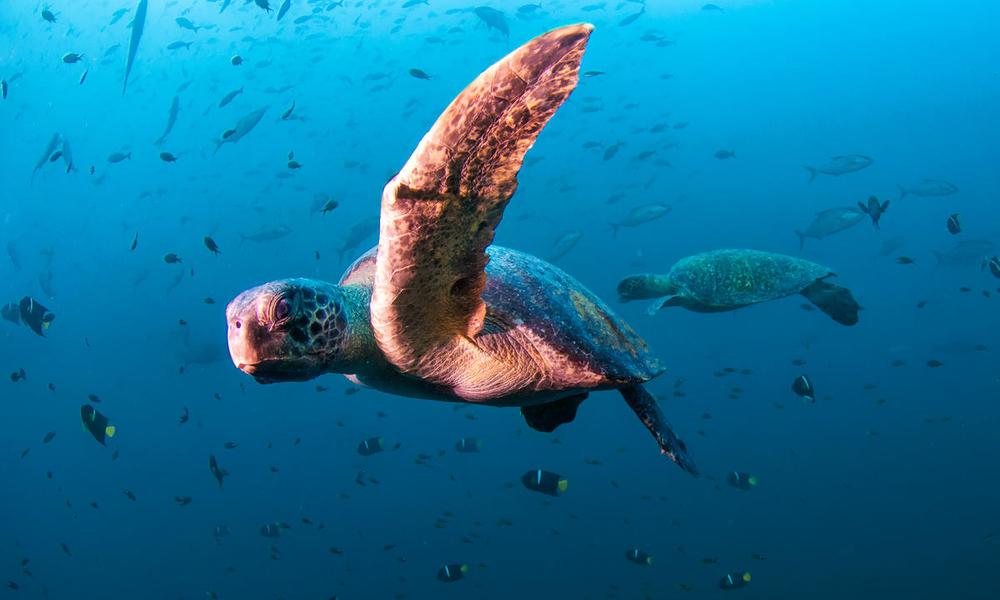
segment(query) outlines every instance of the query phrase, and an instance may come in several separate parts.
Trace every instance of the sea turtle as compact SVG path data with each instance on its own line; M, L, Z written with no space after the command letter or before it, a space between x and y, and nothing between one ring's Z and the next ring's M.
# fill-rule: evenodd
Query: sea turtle
M280 279L243 292L227 306L229 351L235 365L261 383L307 380L328 372L345 374L352 381L397 395L498 406L518 406L530 428L546 432L574 419L578 406L592 391L617 389L655 438L662 451L687 472L697 473L684 444L673 432L652 395L642 385L664 371L643 340L599 298L562 270L534 256L491 244L504 209L517 186L517 174L536 137L576 85L582 56L593 26L582 23L555 29L526 43L482 73L444 111L400 171L383 188L378 246L354 261L337 284L308 279Z
M680 306L696 312L723 312L800 293L837 322L846 325L856 325L860 308L849 289L831 283L826 280L835 275L833 271L816 263L781 254L745 249L726 249L701 253L679 260L666 275L643 274L627 277L617 285L620 301L657 298L647 312L653 315L663 307Z

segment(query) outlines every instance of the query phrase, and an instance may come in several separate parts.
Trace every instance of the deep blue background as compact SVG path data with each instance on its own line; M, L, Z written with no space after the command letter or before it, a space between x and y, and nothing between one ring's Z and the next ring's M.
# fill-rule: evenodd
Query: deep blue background
M626 27L618 23L642 7L634 2L545 2L532 18L517 17L518 2L492 2L508 16L510 40L487 30L467 5L441 0L404 9L401 2L295 1L282 21L238 0L219 15L220 2L153 0L126 97L120 96L130 15L109 26L112 12L132 2L53 2L57 23L42 21L40 2L7 0L0 5L0 77L11 84L0 106L0 241L16 248L22 268L0 259L2 302L32 294L57 314L47 338L1 322L0 580L21 584L9 597L197 599L214 590L221 599L538 597L995 598L1000 552L998 280L977 268L937 268L933 254L956 243L943 226L948 214L961 212L967 238L1000 241L997 2L721 1L724 12L701 11L702 2L648 0L645 14ZM667 462L616 393L596 394L582 406L577 421L548 436L528 429L516 410L465 407L358 392L338 375L303 384L260 386L231 366L225 352L224 304L239 291L270 279L293 276L336 279L353 256L336 255L348 228L377 213L380 191L448 101L480 71L534 34L581 19L597 25L582 70L606 72L583 80L532 149L496 241L547 257L560 233L579 229L583 240L559 264L613 304L649 341L670 369L651 385L706 476L694 480ZM872 196L894 200L878 232L867 223L822 241L808 240L803 256L832 267L865 307L860 325L846 329L788 299L725 314L702 315L671 309L649 318L639 304L617 305L614 284L635 270L666 271L677 258L724 246L799 253L795 234L819 211ZM119 433L104 449L80 429L78 408L94 392ZM853 152L875 157L867 171L809 182L802 166ZM520 486L520 473L540 466L568 477L569 493L551 501ZM608 224L648 201L672 204L668 217L613 236ZM57 130L71 142L78 172L49 163L29 182L34 163ZM952 197L896 200L896 187L927 177L945 179L960 187ZM213 155L212 139L263 104L271 107L256 131ZM177 124L162 148L154 147L176 89L187 81ZM801 371L813 378L821 400L805 406L788 389ZM213 362L186 366L180 319L188 321L189 347L208 345ZM293 235L268 243L241 242L240 234L285 224ZM726 471L753 471L762 483L748 494L725 485ZM375 434L401 449L363 459L356 443ZM469 563L467 580L445 586L434 575L443 563ZM718 578L740 568L754 575L745 591L721 592ZM485 440L481 455L458 455L452 445L465 434ZM207 468L212 453L232 474L220 491ZM293 526L275 541L260 536L259 527L277 520ZM633 545L656 557L647 569L623 559ZM325 217L310 209L322 192L341 204ZM179 15L212 28L193 33L174 24ZM894 256L878 257L883 240L903 239ZM293 100L304 121L277 120ZM220 110L220 97L242 85L246 92ZM724 367L752 368L752 375L713 376ZM224 254L212 257L201 243L210 233ZM38 287L42 272L52 272L53 298ZM211 530L222 523L233 531L217 545ZM305 166L286 178L289 151ZM614 159L603 161L604 146L625 142ZM132 161L107 163L115 151L132 151ZM65 52L84 53L84 63L64 65ZM29 379L12 384L5 376L20 367ZM183 257L180 267L161 261L167 251ZM161 149L181 157L171 165L158 160ZM428 82L407 75L411 67L430 73ZM190 49L166 50L174 40L192 41ZM191 423L178 425L182 405L191 409ZM736 150L736 159L716 160L719 149ZM892 261L900 253L917 260L908 267ZM173 504L179 494L195 498L187 508ZM360 469L379 483L355 484ZM647 33L673 42L641 41Z

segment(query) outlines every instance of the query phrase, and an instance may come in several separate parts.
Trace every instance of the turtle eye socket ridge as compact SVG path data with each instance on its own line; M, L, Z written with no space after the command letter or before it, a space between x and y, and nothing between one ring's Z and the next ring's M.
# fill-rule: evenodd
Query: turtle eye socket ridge
M286 319L290 313L291 310L287 298L282 298L275 305L273 317L275 321L280 321Z
M286 292L275 296L270 302L266 313L272 327L281 325L288 321L291 317L293 312L293 304L294 298Z

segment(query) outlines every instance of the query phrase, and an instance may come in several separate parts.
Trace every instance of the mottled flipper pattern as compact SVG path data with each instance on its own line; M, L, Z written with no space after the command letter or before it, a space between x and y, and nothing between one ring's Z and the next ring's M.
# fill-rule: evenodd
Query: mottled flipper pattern
M506 205L517 186L517 175L525 154L547 122L577 84L580 61L593 26L582 24L559 28L531 40L482 73L448 106L397 176L386 185L382 199L380 236L371 309L372 322L378 344L390 362L402 371L435 382L444 371L442 362L466 360L470 350L454 340L471 339L482 327L486 309L482 296L485 281L486 249L491 243ZM451 344L448 359L434 353Z

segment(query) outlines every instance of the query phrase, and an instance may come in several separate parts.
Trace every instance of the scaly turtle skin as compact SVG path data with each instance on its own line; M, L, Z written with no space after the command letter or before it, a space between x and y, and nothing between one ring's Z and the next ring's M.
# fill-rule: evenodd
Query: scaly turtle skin
M643 384L663 371L641 338L589 290L558 268L531 255L491 245L496 228L515 189L522 160L540 131L577 84L580 61L593 26L584 24L560 28L533 39L485 71L449 105L400 171L383 189L378 247L356 260L338 284L306 279L277 280L241 293L227 308L229 346L234 365L264 383L307 380L327 372L345 373L350 380L398 395L500 406L518 406L530 427L547 432L574 419L578 407L591 391L617 389L669 457L688 472L696 473L683 442L676 436Z
M620 282L618 288L620 299L624 302L637 299L660 298L650 306L648 313L654 314L663 307L680 306L696 312L722 312L801 293L835 320L846 325L853 325L858 321L857 312L860 308L848 289L824 281L836 274L830 269L809 261L781 254L743 249L726 249L698 254L679 260L666 275L642 274L629 277Z

